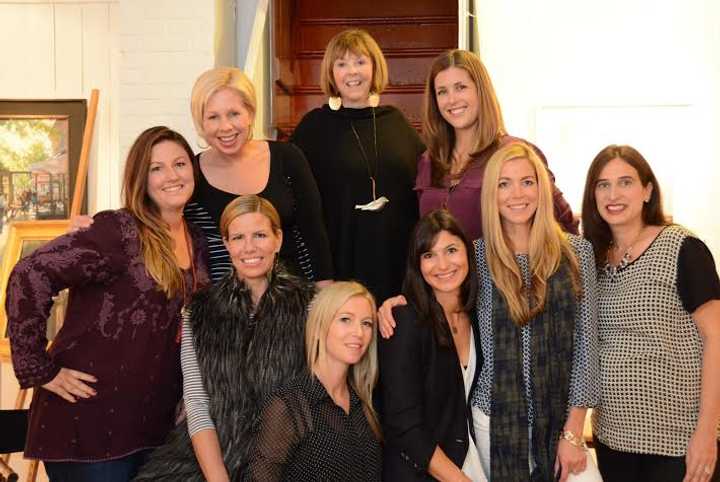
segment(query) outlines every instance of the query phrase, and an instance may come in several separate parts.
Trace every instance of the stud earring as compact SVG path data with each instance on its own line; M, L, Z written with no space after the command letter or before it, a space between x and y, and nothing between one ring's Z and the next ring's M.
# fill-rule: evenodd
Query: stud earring
M338 97L334 96L330 96L328 100L328 104L331 110L336 111L340 109L342 105L342 98L338 96Z
M369 106L374 108L378 106L380 101L380 97L379 94L373 92L372 94L371 92L368 98L368 102Z

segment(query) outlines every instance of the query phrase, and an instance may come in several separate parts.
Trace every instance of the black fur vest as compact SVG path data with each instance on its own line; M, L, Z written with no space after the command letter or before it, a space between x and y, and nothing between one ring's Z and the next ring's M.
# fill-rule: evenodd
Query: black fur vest
M305 370L304 330L308 307L314 293L314 286L310 283L281 271L277 272L254 312L249 289L235 275L234 270L214 285L196 295L190 306L194 345L205 388L210 400L210 413L216 428L225 463L231 480L242 477L251 443L251 435L256 426L264 398L280 385ZM192 448L186 424L182 423L171 434L167 443L153 452L134 480L141 481L204 481Z

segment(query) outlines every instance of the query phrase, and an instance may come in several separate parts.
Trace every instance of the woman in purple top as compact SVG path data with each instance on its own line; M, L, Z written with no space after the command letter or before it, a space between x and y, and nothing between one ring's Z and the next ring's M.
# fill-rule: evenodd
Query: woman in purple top
M463 50L451 50L442 54L433 61L426 83L423 119L423 128L427 149L419 159L415 189L418 194L420 215L422 216L435 209L446 208L457 218L470 239L482 238L480 195L486 161L502 146L517 139L506 134L501 109L488 73L478 56L471 52ZM553 196L555 216L565 231L577 234L578 226L570 207L553 182ZM546 158L536 146L532 146L546 166Z
M180 310L194 290L208 282L204 236L184 221L183 209L193 192L192 150L181 135L165 127L154 127L143 132L133 145L127 159L123 189L125 208L97 213L90 228L56 238L16 264L9 281L6 306L14 370L22 388L34 388L25 457L43 460L51 481L130 481L148 448L161 445L174 424L176 407L182 393L179 351ZM52 305L52 297L64 288L71 288L65 322L48 350L45 325Z

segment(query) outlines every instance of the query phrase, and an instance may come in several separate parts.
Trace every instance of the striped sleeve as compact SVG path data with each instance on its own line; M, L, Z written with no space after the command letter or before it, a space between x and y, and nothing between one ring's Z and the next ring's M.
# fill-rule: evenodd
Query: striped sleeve
M183 376L183 395L187 416L188 429L190 437L203 430L215 430L215 426L211 418L209 410L209 398L205 389L199 367L193 342L192 329L189 320L189 312L186 312L183 317L181 351L181 364Z

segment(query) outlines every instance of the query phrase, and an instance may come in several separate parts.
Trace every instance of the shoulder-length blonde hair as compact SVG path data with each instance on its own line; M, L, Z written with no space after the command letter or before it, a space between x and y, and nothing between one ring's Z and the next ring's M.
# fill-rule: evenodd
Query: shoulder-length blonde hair
M423 108L423 134L432 164L432 185L440 185L450 169L452 151L456 142L454 129L442 116L438 106L435 89L435 79L440 72L451 67L455 67L466 71L475 85L478 95L478 120L476 124L474 137L476 140L471 153L471 158L477 158L488 148L506 134L502 112L490 77L484 65L476 54L465 50L455 49L443 53L433 61L426 79Z
M326 340L330 325L334 320L339 309L350 299L357 296L364 298L370 303L371 311L375 318L376 308L374 297L362 284L352 281L340 281L323 288L315 297L311 304L306 326L305 344L306 348L307 365L311 371L320 362L326 358ZM381 440L381 430L377 414L372 405L372 393L378 378L377 343L376 330L373 326L371 343L360 361L349 368L348 380L362 402L364 412L370 426L377 438Z
M201 138L205 139L205 133L203 127L203 120L207 103L211 96L223 88L229 88L238 92L245 107L251 115L253 125L256 116L257 104L255 89L251 81L240 69L232 67L217 67L206 71L198 77L193 87L191 95L191 114L196 131ZM253 129L251 125L249 131L251 136Z
M124 202L124 208L136 218L139 228L139 237L146 271L168 298L181 294L184 288L184 278L173 249L173 244L167 225L162 219L158 208L148 195L148 175L154 146L165 141L174 142L182 148L188 156L188 165L192 166L193 151L182 135L164 126L156 126L148 129L141 133L130 148L125 165L122 191Z
M548 280L559 268L563 258L567 259L573 288L577 297L581 295L579 268L576 256L567 238L554 216L553 199L550 179L546 168L533 149L525 143L513 142L501 148L488 160L485 170L481 194L482 227L486 250L485 259L494 283L507 302L511 317L516 324L522 326L545 309L547 285ZM528 253L530 266L530 291L526 287L514 254L503 228L497 200L498 184L503 164L512 159L527 159L533 167L536 173L538 193L537 210L532 220Z
M367 31L359 29L349 29L339 33L330 40L326 48L320 69L320 87L327 96L340 96L333 74L333 65L336 60L343 57L348 51L356 55L366 55L372 61L373 71L370 92L380 94L388 84L388 70L385 58L378 44Z

